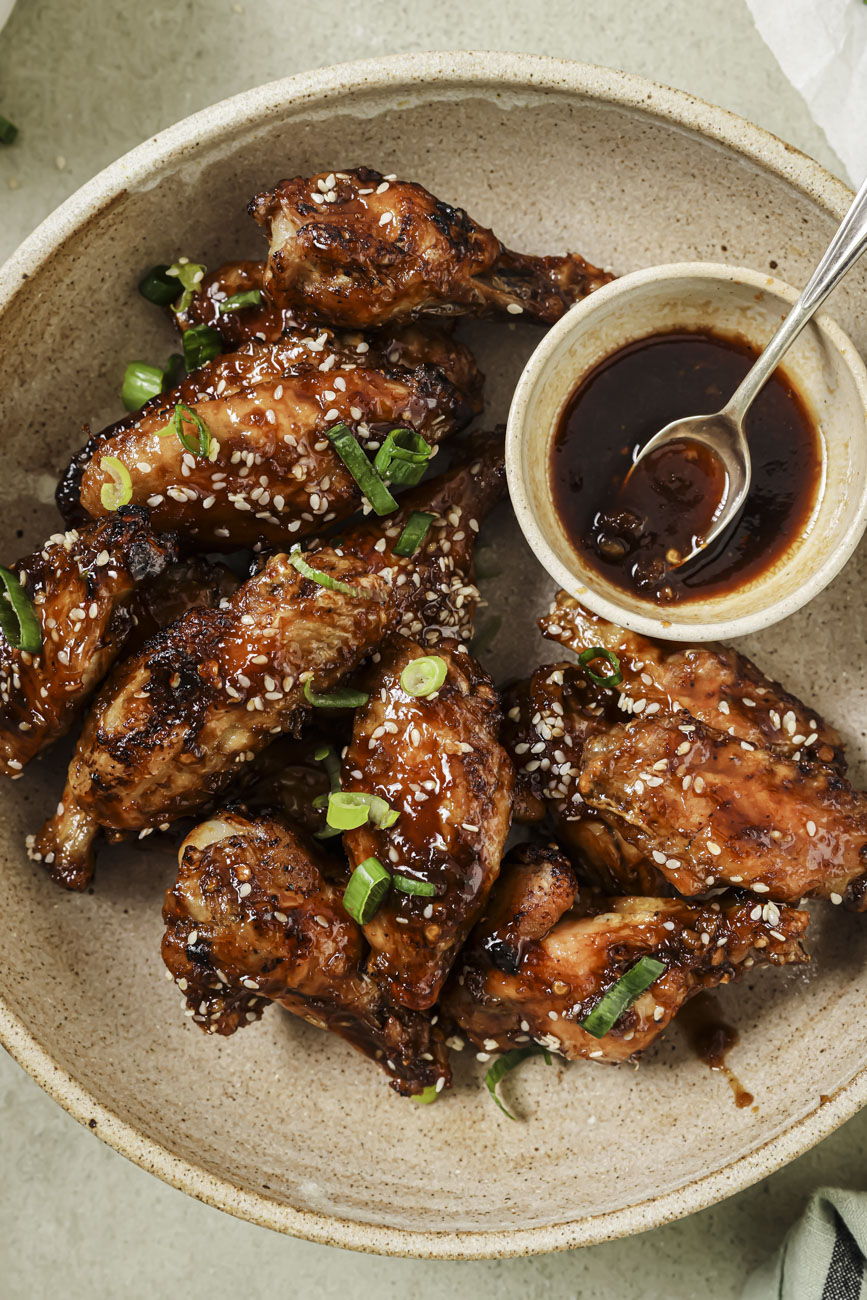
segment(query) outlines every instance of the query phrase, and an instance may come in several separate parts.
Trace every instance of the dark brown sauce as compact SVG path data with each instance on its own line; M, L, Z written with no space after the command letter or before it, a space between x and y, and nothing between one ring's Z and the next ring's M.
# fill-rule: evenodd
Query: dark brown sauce
M697 1056L712 1070L722 1073L726 1078L734 1096L736 1107L740 1109L753 1105L754 1097L742 1084L726 1062L729 1051L737 1044L739 1036L737 1030L722 1019L714 999L707 993L699 993L682 1007L678 1015L678 1023L685 1032L690 1045Z
M752 458L752 484L741 518L707 553L680 571L671 563L692 549L694 539L705 535L721 496L725 476L715 455L693 443L682 442L647 458L622 488L637 451L665 424L687 415L712 413L726 404L758 354L747 342L703 332L679 331L636 340L603 360L576 389L560 418L551 453L550 472L554 502L562 524L582 558L614 585L658 602L681 602L728 591L752 581L778 561L804 530L815 502L822 464L818 436L800 397L779 369L767 383L748 414L745 426Z

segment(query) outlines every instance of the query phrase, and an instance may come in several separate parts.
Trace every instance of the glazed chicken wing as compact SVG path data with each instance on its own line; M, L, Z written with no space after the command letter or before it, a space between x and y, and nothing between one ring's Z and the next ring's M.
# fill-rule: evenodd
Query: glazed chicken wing
M489 677L462 647L436 650L446 669L445 681L432 695L415 696L406 690L401 674L426 653L420 646L399 636L386 646L370 682L370 702L356 713L352 741L344 755L341 788L346 791L378 795L400 816L388 829L368 823L343 835L352 869L372 856L405 882L433 889L431 894L408 893L395 886L363 931L372 949L367 970L387 989L393 1001L419 1010L433 1006L459 947L475 921L496 878L510 822L513 770L497 739L500 717L498 696Z
M0 633L0 771L14 779L34 756L68 732L123 647L134 625L133 607L140 585L159 576L175 558L176 540L168 534L157 538L150 528L147 511L129 506L81 529L53 535L42 548L18 562L11 570L31 603L42 632L42 648L37 654L14 648Z
M716 732L685 713L671 718L643 717L586 742L579 787L585 802L637 847L684 896L700 893L719 883L732 884L789 904L807 896L824 897L859 910L867 909L867 796L854 790L834 769L783 755Z
M490 230L478 225L462 210L438 200L422 186L364 168L287 180L254 198L248 211L269 235L270 251L263 285L267 296L277 307L294 312L299 320L365 328L413 319L421 315L515 315L550 324L560 318L571 305L613 278L572 253L562 257L531 257L508 251Z
M442 1009L483 1052L501 1051L533 1041L570 1059L583 1058L612 1062L634 1058L649 1046L693 993L728 982L759 963L784 964L807 961L799 940L808 922L808 913L727 894L709 903L691 904L681 899L631 897L611 899L580 895L565 859L550 850L521 846L505 865L485 916L473 932L442 998ZM581 1024L615 983L643 956L663 961L665 969L601 1038L593 1037Z
M363 972L365 944L359 927L342 908L342 891L327 879L329 864L278 815L263 814L255 819L239 811L227 811L198 826L180 846L178 882L167 892L163 914L167 926L162 948L165 964L182 991L192 1018L205 1032L226 1035L260 1018L265 1005L272 1000L316 1026L336 1033L384 1068L396 1090L407 1096L431 1087L439 1091L451 1081L443 1037L425 1016L389 1004L377 983Z
M560 591L550 612L539 621L543 634L578 654L598 645L616 654L624 680L617 688L620 708L626 716L670 714L685 710L702 723L749 743L768 746L796 761L801 757L838 766L842 764L842 743L839 734L812 709L765 676L750 660L727 647L708 645L685 646L648 639L610 623L586 610L576 599Z

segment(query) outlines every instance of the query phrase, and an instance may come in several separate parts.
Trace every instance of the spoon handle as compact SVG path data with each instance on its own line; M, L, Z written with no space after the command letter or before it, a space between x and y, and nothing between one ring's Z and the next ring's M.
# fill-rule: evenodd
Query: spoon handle
M725 412L740 423L755 398L795 339L826 298L867 249L867 180L865 180L805 288L744 379L725 408Z

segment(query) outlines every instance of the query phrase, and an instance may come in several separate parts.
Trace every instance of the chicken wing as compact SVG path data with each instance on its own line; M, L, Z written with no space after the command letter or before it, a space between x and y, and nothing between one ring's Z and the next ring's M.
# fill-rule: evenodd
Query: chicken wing
M368 970L386 988L393 1001L418 1010L433 1006L458 950L482 908L498 872L511 817L512 765L497 739L500 717L498 696L489 677L462 647L436 650L447 669L444 683L431 695L414 697L402 685L403 670L426 654L420 646L399 636L385 647L370 684L370 702L356 713L352 741L343 757L342 790L378 795L400 816L392 826L380 829L369 822L344 834L344 845L353 869L371 856L405 881L433 888L432 895L409 893L395 885L364 931L371 948Z
M642 717L586 742L582 756L580 790L585 802L658 866L660 873L684 895L694 895L720 883L736 885L779 902L796 902L803 897L824 897L858 910L867 910L867 799L831 767L800 760L718 733L687 714L671 717Z
M706 904L690 904L681 899L629 898L608 899L579 894L564 857L523 845L504 867L487 913L474 931L441 1001L443 1010L485 1054L535 1042L566 1057L616 1062L636 1057L660 1034L690 995L729 982L756 965L806 962L800 940L808 921L808 913L727 894ZM593 1036L581 1025L611 987L642 957L653 957L664 963L665 969L600 1039Z
M680 709L721 732L753 744L766 745L796 761L801 757L838 766L844 765L840 734L809 707L765 676L753 662L728 647L708 645L685 646L653 640L625 630L587 611L576 599L560 591L550 612L538 621L543 634L578 654L596 645L617 654L624 681L617 687L619 708L628 716L677 713Z
M550 324L559 319L571 305L613 278L575 254L558 257L531 257L508 251L490 230L478 225L462 210L438 200L421 186L362 167L355 170L288 179L253 199L248 210L269 235L270 250L263 286L270 301L304 321L367 328L424 315L515 315Z
M35 755L68 732L125 644L134 624L133 607L140 585L157 577L176 557L176 539L170 535L154 536L145 510L127 507L81 529L52 535L42 548L19 561L12 570L31 603L42 632L42 648L37 654L14 648L0 633L0 772L15 778Z
M342 890L327 881L327 863L281 816L264 814L254 819L240 811L226 811L197 827L180 846L178 882L167 892L163 914L167 927L161 951L167 968L183 992L189 1015L205 1032L226 1035L260 1018L266 1004L272 1000L314 1025L338 1034L383 1067L397 1092L408 1095L449 1085L450 1071L442 1035L424 1015L390 1005L376 982L363 972L365 945L361 930L342 908Z
M234 573L224 564L210 561L203 556L192 555L172 564L156 579L143 585L137 593L133 605L134 627L124 645L124 653L128 655L137 653L147 640L179 618L190 609L201 607L217 607L232 596L240 583ZM160 540L164 541L166 535L162 534Z

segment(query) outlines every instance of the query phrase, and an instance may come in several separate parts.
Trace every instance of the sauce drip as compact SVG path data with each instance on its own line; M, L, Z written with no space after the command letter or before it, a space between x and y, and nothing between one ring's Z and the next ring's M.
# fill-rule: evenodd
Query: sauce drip
M678 1022L685 1031L690 1045L697 1056L713 1071L722 1073L726 1077L734 1097L736 1107L740 1109L753 1105L754 1097L742 1084L726 1063L727 1054L737 1044L739 1036L736 1029L723 1020L713 998L708 993L700 993L687 1002L678 1015Z
M711 549L680 571L674 565L706 532L722 494L725 472L711 450L685 440L649 456L622 487L635 455L654 433L675 418L718 411L733 393L758 354L748 343L703 332L679 331L636 340L605 359L583 380L566 406L555 433L549 470L555 507L562 524L583 560L616 586L662 604L720 594L750 582L780 559L806 526L815 501L822 466L818 436L798 394L779 369L758 396L745 421L753 468L751 490L739 520Z

